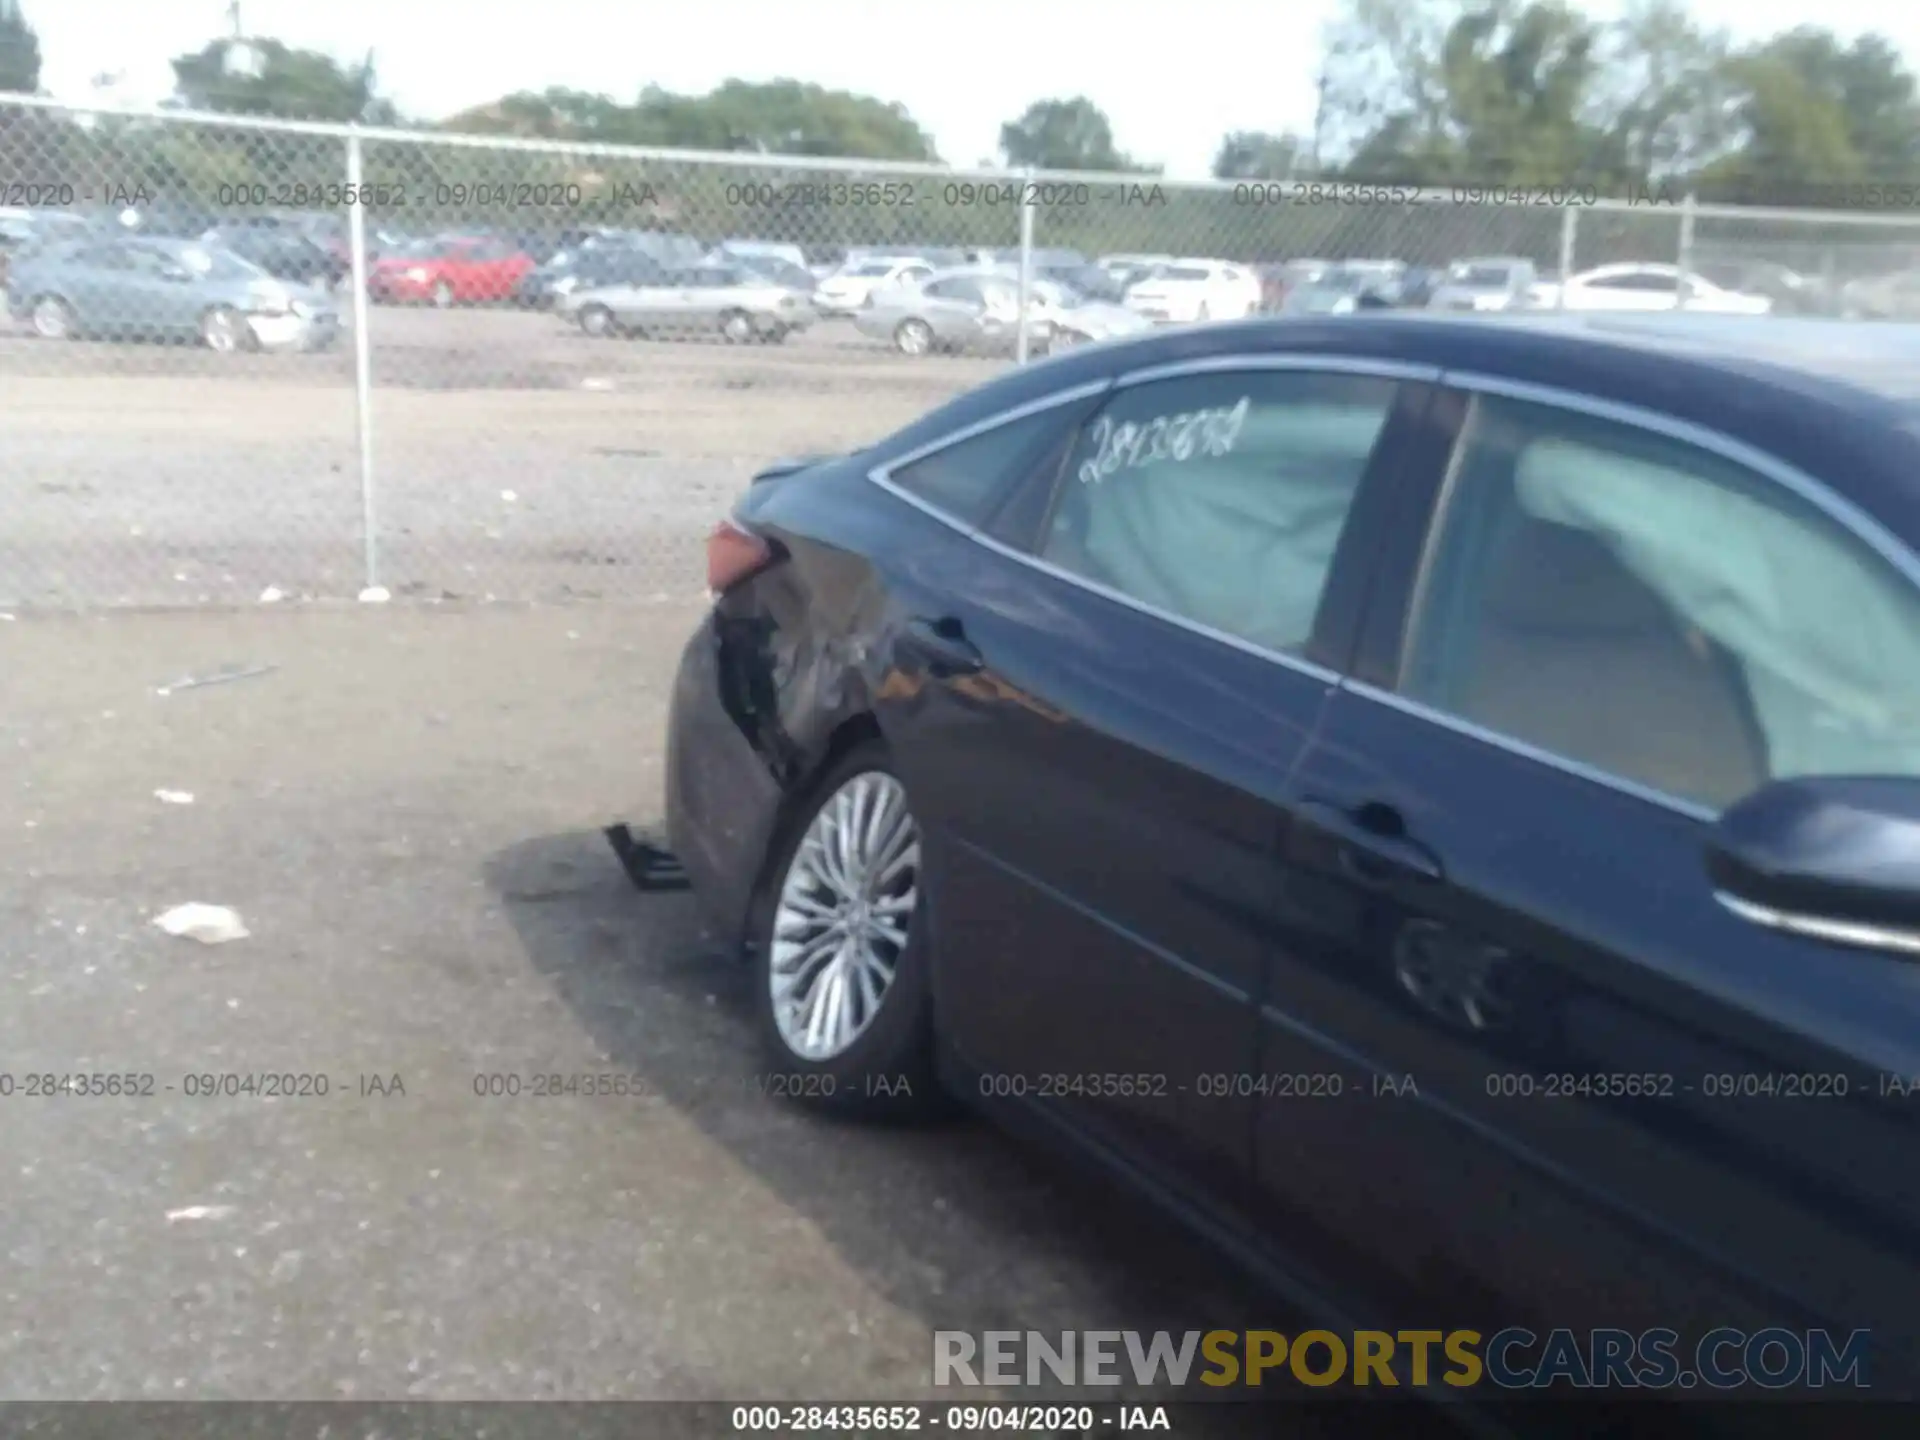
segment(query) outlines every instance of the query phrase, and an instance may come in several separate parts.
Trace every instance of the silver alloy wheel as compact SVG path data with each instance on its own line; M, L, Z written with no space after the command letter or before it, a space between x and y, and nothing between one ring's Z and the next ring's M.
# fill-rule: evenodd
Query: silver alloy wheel
M203 318L201 329L203 339L209 348L217 353L231 353L239 348L241 341L240 328L244 322L231 309L217 308L208 312Z
M31 315L32 326L36 334L47 339L65 339L72 333L72 312L65 302L55 297L47 297L38 301L33 308Z
M896 347L904 354L917 356L926 354L931 347L932 336L930 328L922 320L910 319L901 323L895 334Z
M743 312L733 311L724 316L721 323L721 330L724 338L733 343L741 343L752 338L754 334L754 327L751 318Z
M790 860L774 911L768 971L774 1021L781 1041L799 1058L820 1063L842 1054L868 1029L893 983L918 896L919 835L900 782L884 771L866 771L847 780L817 811Z
M581 312L580 321L582 328L587 334L598 337L608 335L613 327L611 313L603 306L593 305L587 307Z

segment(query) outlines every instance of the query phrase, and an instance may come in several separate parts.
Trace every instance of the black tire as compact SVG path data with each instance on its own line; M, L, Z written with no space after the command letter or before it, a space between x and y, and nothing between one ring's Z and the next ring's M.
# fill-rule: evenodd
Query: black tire
M613 314L607 306L596 304L591 304L582 308L578 317L578 322L583 332L592 337L605 338L614 336L618 330Z
M250 353L259 350L259 340L244 316L230 306L215 305L202 314L199 328L200 344L219 353Z
M894 331L895 348L903 354L917 357L937 353L939 346L931 327L924 320L914 317L901 321Z
M771 967L773 919L780 888L810 823L841 786L858 775L877 771L897 778L884 746L874 741L851 750L825 772L778 830L751 922L755 1008L771 1091L817 1109L868 1120L903 1121L926 1119L950 1113L954 1104L936 1079L934 1027L930 973L929 907L921 885L892 981L867 1027L840 1054L819 1062L797 1055L781 1036L774 1014Z
M745 311L735 309L723 312L719 318L719 328L722 338L732 344L751 343L758 335L751 316Z
M71 306L60 296L48 295L39 297L34 302L30 312L32 328L39 337L49 339L76 339L79 335L79 324Z

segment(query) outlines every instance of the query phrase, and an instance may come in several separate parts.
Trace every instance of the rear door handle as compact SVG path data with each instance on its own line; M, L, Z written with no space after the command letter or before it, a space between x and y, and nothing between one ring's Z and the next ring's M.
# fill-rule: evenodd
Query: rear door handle
M1424 882L1440 882L1446 877L1444 867L1436 852L1409 835L1399 809L1383 802L1372 801L1350 806L1310 798L1300 806L1301 818L1336 839L1342 869L1355 881L1376 886L1409 879Z
M982 653L966 638L959 620L948 617L938 619L916 618L908 622L903 633L904 644L925 662L930 673L938 678L950 678L978 673L985 665Z

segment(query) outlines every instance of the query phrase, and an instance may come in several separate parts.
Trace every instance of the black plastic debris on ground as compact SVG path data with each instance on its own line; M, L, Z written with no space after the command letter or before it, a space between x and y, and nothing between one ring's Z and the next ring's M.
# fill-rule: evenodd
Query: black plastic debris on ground
M668 850L635 836L628 825L616 824L608 827L604 832L623 869L636 888L645 892L679 891L688 889L690 883L680 862Z

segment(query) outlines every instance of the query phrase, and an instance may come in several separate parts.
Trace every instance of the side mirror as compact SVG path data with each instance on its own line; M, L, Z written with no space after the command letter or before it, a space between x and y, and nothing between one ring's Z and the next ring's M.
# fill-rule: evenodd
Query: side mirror
M1719 901L1734 913L1756 924L1838 944L1870 948L1920 957L1920 779L1889 777L1814 777L1773 782L1724 812L1706 842L1706 867Z

